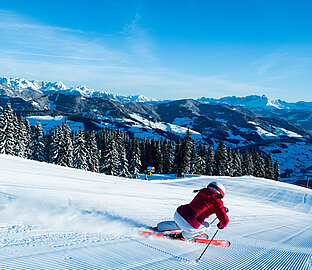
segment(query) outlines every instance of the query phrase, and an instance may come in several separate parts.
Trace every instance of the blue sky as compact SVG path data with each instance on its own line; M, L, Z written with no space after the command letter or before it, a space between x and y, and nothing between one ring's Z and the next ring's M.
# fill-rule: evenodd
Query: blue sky
M87 85L92 88L123 95L140 94L159 99L171 99L207 97L219 97L231 95L243 96L252 94L265 95L272 99L281 99L289 101L312 101L312 21L311 17L312 1L239 0L231 1L198 1L128 0L124 1L110 0L70 1L32 1L0 0L0 76L19 77L50 81L62 81L69 86Z

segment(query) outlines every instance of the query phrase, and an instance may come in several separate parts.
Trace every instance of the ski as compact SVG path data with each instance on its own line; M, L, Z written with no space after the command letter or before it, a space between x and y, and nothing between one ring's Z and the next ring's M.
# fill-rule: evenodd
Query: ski
M159 232L141 231L140 232L141 234L145 236L146 236L165 237L174 240L175 240L200 243L213 245L215 246L228 247L230 246L230 242L226 240L210 240L201 236L196 237L191 240L177 239L175 239L169 238L169 234L177 233L179 232L163 232L165 233Z

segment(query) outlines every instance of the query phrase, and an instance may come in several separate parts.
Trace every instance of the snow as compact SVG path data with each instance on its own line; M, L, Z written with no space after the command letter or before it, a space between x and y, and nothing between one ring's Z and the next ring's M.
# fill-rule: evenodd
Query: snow
M108 93L101 90L96 90L84 85L79 86L75 87L67 87L64 83L60 81L56 82L49 82L34 80L29 80L22 78L12 78L0 77L0 84L5 84L9 86L14 86L20 88L20 92L26 89L31 89L36 91L40 93L61 93L65 95L78 95L84 97L102 97L107 98L113 100L117 102L123 102L154 103L159 103L168 102L165 100L159 100L143 96L142 94L133 96L125 96L113 94Z
M296 138L302 138L302 136L295 132L288 130L284 128L280 128L274 127L275 131L274 131L277 135L282 136L286 136Z
M223 123L226 123L224 124L228 123L228 120L223 119L219 118L215 118L215 121Z
M234 148L248 145L249 143L250 145L250 141L246 140L246 139L239 135L234 135L232 131L230 130L229 129L227 139L229 139L229 142L227 142L227 145L232 147ZM230 143L230 141L234 141L234 143Z
M279 137L273 133L270 132L263 129L259 126L256 126L257 132L259 135L261 137L265 139L268 137Z
M291 175L296 175L300 179L287 179L291 182L294 180L302 180L306 177L302 177L303 171L312 164L312 144L304 142L298 142L295 144L282 142L277 142L275 143L269 145L271 146L260 146L260 150L266 153L271 153L273 159L278 161L280 168L281 173L287 169L292 171Z
M194 118L186 117L180 117L182 118L177 117L177 119L176 117L172 123L173 124L179 126L183 126L185 125L189 127L194 123L194 119L195 120L199 117L192 117Z
M252 121L250 121L247 123L254 125L259 136L265 139L269 137L270 138L277 138L281 136L284 136L296 138L303 138L302 136L292 131L290 131L284 128L274 127L276 126L270 126L270 131L265 130L262 128L256 123ZM244 128L240 128L235 125L233 126L244 132L247 132L248 130Z
M179 126L174 124L161 122L155 122L144 118L138 114L133 113L129 115L136 121L133 121L129 119L123 119L123 122L129 122L129 128L128 130L132 132L137 136L135 137L142 138L143 140L144 137L151 138L159 139L163 136L161 136L154 132L154 130L161 130L166 132L170 132L181 137L185 137L185 135L187 132L188 128ZM199 132L189 129L191 135L194 140L198 140L202 139L202 136Z
M301 187L279 182L247 176L238 178L197 176L178 179L171 175L167 176L158 175L152 176L150 181L125 179L72 169L4 155L0 155L0 168L1 172L0 185L0 269L312 269L312 191ZM218 180L226 186L227 194L224 201L229 208L230 223L228 227L218 232L216 238L229 240L232 247L226 248L210 246L198 264L194 263L205 247L205 245L142 236L138 233L145 225L154 226L159 221L171 219L177 206L189 202L194 196L193 190L206 186L208 182ZM213 224L210 236L215 232L217 224Z
M36 126L38 121L41 123L42 128L45 133L49 132L51 129L55 129L57 126L61 126L64 121L66 120L65 116L60 115L55 117L51 116L33 116L27 117L28 121L29 121L31 126ZM85 128L83 123L69 120L67 120L67 124L68 124L70 128L73 132L79 130L84 130Z

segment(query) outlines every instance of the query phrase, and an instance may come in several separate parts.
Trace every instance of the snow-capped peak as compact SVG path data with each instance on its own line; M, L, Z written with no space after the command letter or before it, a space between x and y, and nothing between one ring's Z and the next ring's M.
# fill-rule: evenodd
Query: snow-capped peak
M272 108L282 109L284 107L280 104L280 100L271 100L265 95L260 96L256 95L248 95L250 96L241 97L233 96L223 97L219 99L207 98L203 97L197 100L199 100L204 102L208 102L212 104L216 103L219 104L226 104L238 106L242 106L250 109L263 108L269 109Z
M112 94L100 90L96 90L84 85L76 87L70 87L66 86L63 82L59 81L55 82L49 82L34 80L27 80L23 78L14 78L0 77L0 84L4 84L9 86L13 86L18 88L20 92L24 90L29 89L45 94L49 94L57 92L67 95L77 95L85 97L102 97L118 102L125 103L129 102L144 103L148 102L153 103L161 102L155 99L149 98L141 94L132 96L131 95L127 96Z

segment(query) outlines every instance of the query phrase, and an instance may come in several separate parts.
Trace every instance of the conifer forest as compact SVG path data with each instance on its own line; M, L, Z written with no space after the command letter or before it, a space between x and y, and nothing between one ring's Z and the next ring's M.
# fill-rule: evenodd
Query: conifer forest
M237 148L233 149L229 148L221 141L216 149L202 141L195 141L191 138L191 134L187 132L184 137L176 141L164 139L141 139L132 137L120 130L103 129L99 131L89 130L79 130L73 133L65 120L61 126L44 133L40 123L31 128L29 121L21 117L17 117L8 103L6 110L0 116L0 154L7 154L33 160L95 172L129 178L138 178L140 173L146 173L147 167L154 167L157 174L175 174L179 177L186 174L205 175L232 176L252 175L256 177L263 177L276 180L280 179L279 167L278 162L273 160L270 154L265 157L262 152L254 150L242 152Z

